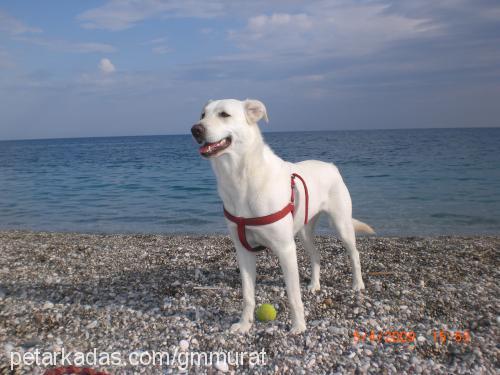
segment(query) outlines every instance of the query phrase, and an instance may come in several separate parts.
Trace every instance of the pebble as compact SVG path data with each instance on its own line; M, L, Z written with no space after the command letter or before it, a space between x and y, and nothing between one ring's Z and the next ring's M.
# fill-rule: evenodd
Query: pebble
M87 324L85 328L88 329L93 329L97 327L98 326L98 322L95 320L91 322L92 323Z
M216 361L214 366L217 370L222 372L224 373L229 371L229 367L227 362L223 361Z
M316 242L323 255L322 268L322 290L314 294L307 292L306 281L300 282L308 329L304 334L289 335L290 317L281 270L274 255L264 252L257 256L258 268L256 305L271 301L279 308L276 320L271 323L255 323L246 335L227 332L238 317L242 306L241 285L234 248L227 236L66 234L0 231L0 264L7 264L0 273L0 322L0 348L4 350L87 350L94 347L99 351L111 352L116 350L125 355L138 348L174 353L235 351L240 350L266 350L265 365L249 364L242 368L229 366L227 359L208 368L195 366L185 371L191 373L220 372L265 374L284 371L310 374L382 372L393 373L495 373L497 359L495 330L500 321L500 316L494 308L500 292L496 278L495 258L500 244L498 237L420 237L418 249L413 238L358 238L362 265L367 291L361 295L350 290L350 265L340 241L332 237L317 236ZM415 331L418 345L388 344L369 341L370 331L381 332L394 329ZM471 345L434 345L432 338L433 329L464 330L471 329ZM309 273L307 258L300 244L298 248L300 275ZM119 371L126 373L159 373L150 367L127 366ZM367 272L390 269L393 274L370 277ZM366 340L354 341L354 330L367 334ZM41 255L58 262L36 262ZM164 368L165 373L179 373L178 368ZM468 269L458 279L456 269ZM50 278L51 288L33 287L47 284ZM423 274L428 288L422 289ZM111 373L116 373L117 368L106 368Z
M309 369L313 368L316 363L316 359L314 357L307 363L306 367Z
M43 311L44 310L52 309L54 306L55 305L51 302L45 302L42 307Z
M189 347L189 341L185 340L181 340L179 343L179 349L182 351L187 351Z
M10 343L5 343L4 346L4 353L8 354L9 353L13 351L14 349L14 345Z
M332 307L334 304L333 300L330 298L325 298L323 302L324 305L328 307Z

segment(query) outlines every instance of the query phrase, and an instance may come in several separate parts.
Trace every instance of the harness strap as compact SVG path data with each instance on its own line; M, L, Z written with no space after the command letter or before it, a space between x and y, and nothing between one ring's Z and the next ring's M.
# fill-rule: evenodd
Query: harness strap
M224 208L224 213L225 217L236 224L237 224L238 236L241 243L247 250L252 251L260 251L266 248L263 246L259 246L255 248L252 248L246 239L246 225L257 226L269 224L273 223L280 220L290 213L294 211L294 204L291 202L281 210L272 214L260 217L250 218L246 218L234 216L231 214Z
M248 250L254 252L260 251L266 249L264 246L259 246L252 248L246 239L246 226L258 226L270 224L280 220L287 216L289 212L294 215L295 185L294 177L298 177L301 181L304 187L305 197L305 215L304 224L307 224L308 220L308 190L305 181L300 175L293 173L291 176L291 195L290 202L280 211L265 216L250 218L239 217L231 214L223 207L224 215L227 219L235 223L237 226L238 237L242 245Z
M292 203L293 201L293 188L295 184L294 183L294 177L296 177L300 179L304 188L305 196L305 215L304 224L307 224L308 222L308 214L309 198L308 189L304 179L298 174L297 173L293 173L292 176Z

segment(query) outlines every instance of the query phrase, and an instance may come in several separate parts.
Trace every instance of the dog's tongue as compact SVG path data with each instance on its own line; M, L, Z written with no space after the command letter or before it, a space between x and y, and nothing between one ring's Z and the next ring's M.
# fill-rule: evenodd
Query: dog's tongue
M219 147L224 145L226 141L226 139L225 139L220 140L220 141L212 143L207 143L202 146L199 148L199 152L202 154L210 154L216 151Z

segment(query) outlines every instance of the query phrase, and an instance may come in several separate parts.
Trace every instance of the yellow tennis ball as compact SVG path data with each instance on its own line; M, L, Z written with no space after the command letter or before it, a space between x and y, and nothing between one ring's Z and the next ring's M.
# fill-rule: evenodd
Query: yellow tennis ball
M263 322L275 320L277 313L273 305L269 304L266 303L259 306L256 311L256 316L259 321Z

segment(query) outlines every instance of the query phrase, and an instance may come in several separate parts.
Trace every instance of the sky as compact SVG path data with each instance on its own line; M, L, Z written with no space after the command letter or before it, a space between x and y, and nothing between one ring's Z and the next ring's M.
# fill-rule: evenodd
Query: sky
M265 102L271 122L260 126L267 131L456 127L500 127L500 2L487 0L328 0L308 1L160 0L12 1L0 0L0 139L14 139L169 134L186 134L199 117L203 105L210 99L233 98L254 98Z

